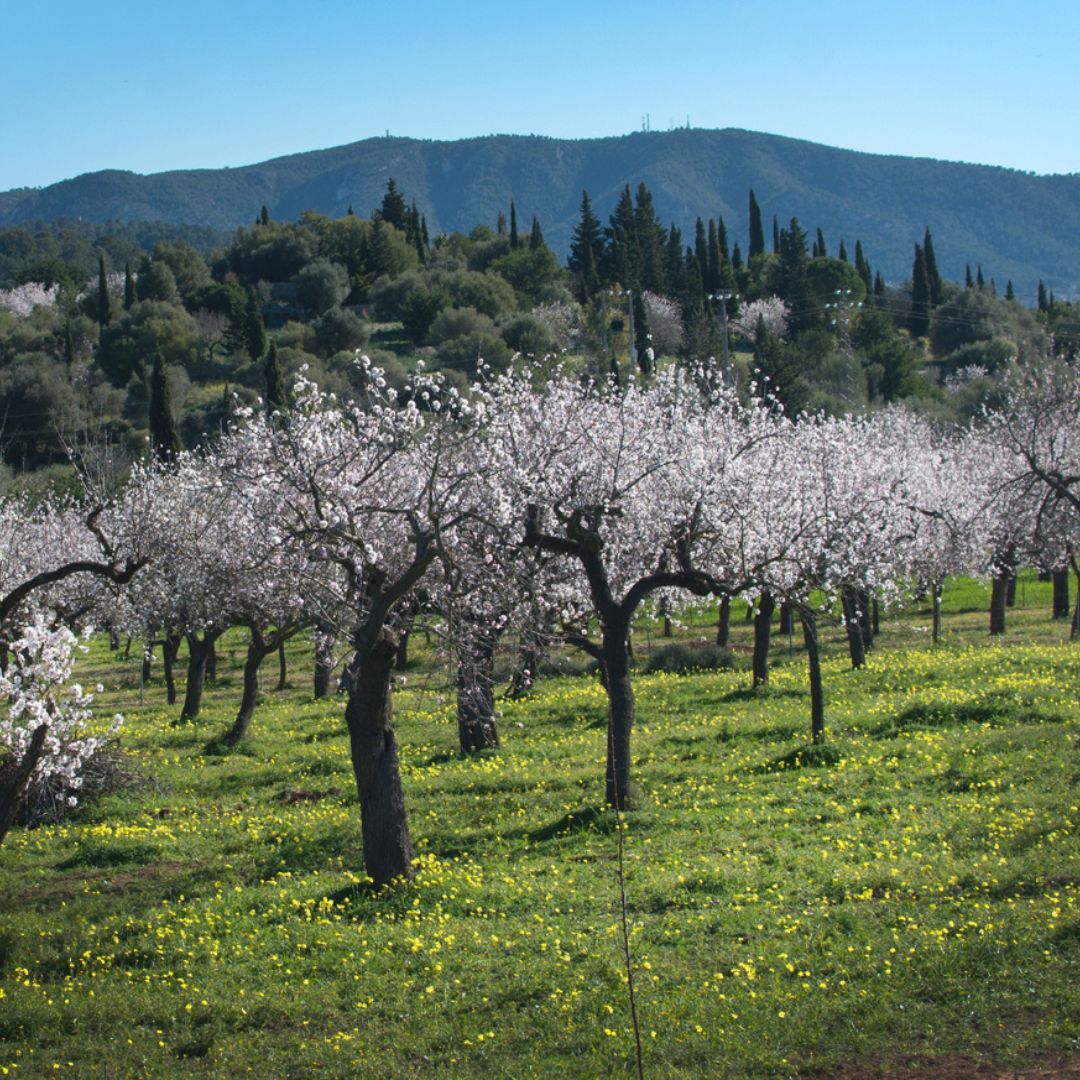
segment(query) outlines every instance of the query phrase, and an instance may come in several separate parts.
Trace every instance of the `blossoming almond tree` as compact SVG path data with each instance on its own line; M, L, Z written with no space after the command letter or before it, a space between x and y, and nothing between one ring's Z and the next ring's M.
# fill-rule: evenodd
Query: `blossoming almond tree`
M494 388L487 452L491 455L490 473L504 477L511 494L503 501L522 525L526 544L576 564L577 573L564 579L567 622L585 607L599 623L600 642L583 633L567 637L599 662L609 707L606 800L619 809L630 806L631 735L635 708L628 643L632 618L643 601L662 590L682 590L702 597L716 590L716 580L695 564L704 539L700 500L710 481L701 425L705 407L698 389L679 373L668 373L646 388L634 386L624 393L608 385L586 385L560 375L536 391L522 379L509 377ZM725 397L712 411L736 413L740 410L733 397Z
M69 685L77 643L75 635L43 611L36 611L10 644L9 662L0 676L0 841L4 840L31 785L49 789L72 806L76 804L83 765L118 728L122 718L117 716L107 733L92 736L85 732L93 698L77 682Z
M450 557L459 525L480 510L475 494L478 464L471 455L473 408L437 379L417 377L402 408L386 391L380 371L363 362L369 393L363 403L341 403L302 379L295 389L295 404L288 417L273 426L253 417L224 439L222 453L244 463L232 471L237 491L257 482L280 490L273 529L313 550L317 559L334 564L341 572L331 583L338 591L338 611L347 610L353 653L348 669L345 717L361 810L365 868L377 886L411 873L412 850L392 717L391 676L399 642L398 611L428 573ZM245 439L249 452L234 454L234 446Z

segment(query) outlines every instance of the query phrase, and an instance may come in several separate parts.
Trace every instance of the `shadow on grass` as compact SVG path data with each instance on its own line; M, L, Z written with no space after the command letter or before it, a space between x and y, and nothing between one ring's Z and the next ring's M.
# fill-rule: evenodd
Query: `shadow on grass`
M605 806L587 806L567 813L557 820L525 834L531 842L545 842L553 839L572 836L584 832L592 832L602 834L614 833L617 817Z
M802 768L825 768L837 765L842 759L840 752L828 742L801 746L758 767L755 771L759 773L777 773Z
M733 703L746 702L757 702L793 698L801 698L806 696L806 690L794 688L775 688L767 686L745 687L733 690L720 697L720 701Z
M1064 715L1044 711L1033 704L1007 695L990 695L978 701L964 703L928 702L915 704L896 716L885 721L871 732L875 737L892 738L911 731L985 725L1063 723L1068 719Z

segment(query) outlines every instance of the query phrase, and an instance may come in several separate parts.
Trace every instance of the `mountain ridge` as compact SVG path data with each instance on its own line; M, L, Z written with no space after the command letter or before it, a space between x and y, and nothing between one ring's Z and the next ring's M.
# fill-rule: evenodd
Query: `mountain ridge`
M265 204L273 218L293 220L306 209L338 217L351 205L361 215L378 206L390 176L426 217L431 235L489 225L514 202L522 229L537 215L550 246L564 256L579 214L582 190L588 190L595 212L605 223L623 187L647 183L660 221L678 225L692 244L694 219L723 216L730 237L746 248L748 190L753 188L767 223L775 214L783 226L795 215L809 232L821 227L832 255L843 237L850 254L859 238L870 261L889 281L909 278L914 245L930 227L942 274L962 281L965 264L978 265L1003 288L1008 278L1021 296L1033 295L1039 279L1063 297L1080 293L1080 174L1034 174L1004 167L847 150L784 136L735 129L679 129L580 140L531 135L490 135L450 141L383 136L230 168L177 170L146 175L116 168L85 174L43 187L0 192L0 226L77 217L90 221L162 221L227 229L251 223Z

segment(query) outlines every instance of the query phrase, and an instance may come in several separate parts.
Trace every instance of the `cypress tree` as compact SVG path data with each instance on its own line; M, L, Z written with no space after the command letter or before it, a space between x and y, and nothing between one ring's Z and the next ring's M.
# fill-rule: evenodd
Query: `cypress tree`
M866 259L862 248L861 241L857 239L855 247L855 268L864 282L868 295L872 288L872 278L870 265Z
M773 240L773 253L778 255L781 251L781 232L776 215L774 215L772 224Z
M266 385L266 393L265 404L268 415L272 415L276 412L284 413L288 410L289 404L288 397L279 363L276 342L272 341L266 354L263 368L263 372Z
M816 231L816 242L817 256L824 258L827 254L827 250L822 230L819 226Z
M545 246L540 224L535 214L532 219L532 223L529 242L529 249L535 251L540 249Z
M1013 284L1009 278L1006 286L1005 299L1010 301L1015 300L1015 294Z
M261 208L259 219L259 223L263 226L269 225L270 221L270 218L267 206L264 203Z
M718 235L715 221L710 218L708 222L708 258L707 273L705 279L705 285L707 292L712 293L719 289L721 278L721 261Z
M930 302L932 307L937 307L942 303L943 290L942 281L938 269L930 231L928 226L925 231L923 248L926 265L926 269L930 290Z
M129 311L137 301L137 294L135 281L130 266L130 262L125 261L125 268L124 309Z
M912 275L912 310L910 324L910 329L913 337L925 337L929 333L931 302L931 290L924 249L916 243Z
M160 350L155 350L151 379L149 414L150 444L153 455L160 462L166 464L173 463L182 449L182 442L173 412L170 387L167 377L164 360Z
M981 263L977 264L976 279L976 285L979 290L983 289L986 284L981 265Z
M698 269L702 282L703 290L708 292L708 243L706 230L702 217L697 217L695 224L694 256L698 264Z
M346 217L354 217L355 215L354 209L351 203L347 206Z
M682 295L685 289L685 267L682 256L682 238L681 231L673 223L669 230L666 246L666 276L671 293L676 296Z
M720 216L717 225L717 237L719 250L722 263L730 261L728 233L722 216Z
M765 246L761 212L754 193L753 188L749 191L749 245L748 249L749 257L764 254Z
M975 284L969 263L965 263L965 288L970 289L974 288Z
M75 362L75 350L71 319L68 317L65 322L64 353L64 360L69 382L71 381L73 371Z
M249 288L247 292L244 317L244 343L250 357L254 361L259 360L266 351L267 339L261 311L261 306L254 288Z
M107 278L103 253L99 253L98 284L97 313L98 312L98 324L103 327L108 325L111 320L111 305L107 282Z
M883 302L885 297L885 284L880 272L876 272L874 280L874 285L873 289L876 303L880 306Z
M841 262L847 263L849 262L848 255L843 239L841 239L839 247L838 257Z
M516 207L512 199L510 210L510 248L516 250L520 245L520 240L518 232L517 222Z
M1047 291L1043 282L1040 278L1038 285L1038 292L1037 307L1040 312L1047 312L1049 308L1047 297Z
M815 314L806 308L808 255L806 235L797 218L793 216L787 229L781 232L779 238L780 247L779 262L776 271L776 290L778 295L787 301L795 310L791 320L792 329L796 331L806 328Z
M737 272L742 270L743 266L742 256L738 242L736 242L733 249L731 262L733 270Z

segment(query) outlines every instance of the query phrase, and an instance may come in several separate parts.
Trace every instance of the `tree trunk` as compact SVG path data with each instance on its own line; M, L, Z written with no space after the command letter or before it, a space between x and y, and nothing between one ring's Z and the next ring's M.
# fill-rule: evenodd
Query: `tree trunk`
M201 639L194 633L186 635L189 653L185 698L181 712L180 721L187 722L197 718L201 708L202 693L205 683L208 658L217 635L205 633Z
M499 747L499 742L495 717L494 672L495 642L489 637L484 636L464 642L458 663L457 682L457 708L460 750L464 754L474 753L486 748Z
M871 600L871 625L870 627L871 635L871 648L873 639L880 633L880 604L876 597Z
M170 706L176 703L177 695L174 673L174 665L178 655L182 637L176 634L167 633L163 639L162 645L163 661L163 669L167 693L167 702Z
M868 591L864 590L857 590L856 594L859 606L859 626L862 639L864 654L872 650L874 637L877 632L877 619L876 600L872 600Z
M789 636L793 634L794 630L794 614L792 604L785 602L780 605L780 632L785 635Z
M153 647L153 637L144 644L142 659L141 679L143 684L147 683L151 680L152 669Z
M719 603L716 643L719 648L727 648L730 640L730 625L731 601L729 596L724 596Z
M258 672L263 661L274 649L273 645L268 645L263 635L256 628L252 628L243 671L243 688L241 704L233 724L224 737L224 742L229 745L237 745L248 733L254 710L258 697Z
M211 682L216 682L217 678L217 656L215 640L210 640L207 650L205 679Z
M847 637L852 669L859 669L865 667L865 649L861 623L861 610L859 606L859 593L854 588L844 587L841 592L841 599L844 623ZM803 619L805 636L805 616Z
M543 654L543 650L539 639L530 634L523 634L519 646L519 657L517 667L512 676L509 691L510 697L516 700L524 696L536 681Z
M276 691L281 692L287 690L287 670L285 644L283 639L279 644L277 649L278 655L279 673Z
M811 694L811 741L816 745L824 740L824 702L816 619L813 611L801 605L799 611L802 623L808 662L808 670Z
M30 743L21 760L17 762L6 758L0 766L0 846L15 821L27 788L36 766L44 751L44 745L49 725L43 722L33 732Z
M120 646L119 633L118 629L114 626L110 626L108 631L109 651L118 651Z
M1013 569L1009 574L1006 580L1006 587L1005 602L1007 607L1014 607L1016 600L1017 574Z
M398 641L395 657L395 670L400 671L406 670L408 663L408 646L411 630L412 619L409 618L399 632Z
M334 636L330 626L321 625L315 629L315 640L314 693L316 699L324 698L329 695L331 678L334 664L333 659Z
M1071 608L1069 592L1069 573L1067 568L1053 571L1052 577L1053 583L1053 619L1068 619L1071 614Z
M931 587L932 603L932 642L936 644L941 640L942 586L942 582L933 582Z
M412 848L408 826L395 737L392 724L392 699L390 683L397 643L387 630L383 629L371 635L357 634L357 649L351 665L350 688L345 717L349 733L352 762L360 800L365 868L376 886L383 886L397 878L411 876Z
M667 596L662 596L660 602L659 606L662 619L662 636L668 640L673 637L673 624L670 612L670 606Z
M630 672L630 658L627 646L628 624L619 619L604 627L602 662L609 708L607 736L606 787L605 795L608 805L620 810L631 808L630 779L631 753L631 736L635 710L635 701Z
M998 573L993 577L990 610L990 627L989 631L991 635L1000 635L1005 633L1007 600L1008 578L1008 573Z
M770 593L764 591L759 598L757 611L754 617L754 643L752 663L752 685L755 687L768 685L768 657L771 635L771 623L775 605L774 599Z

